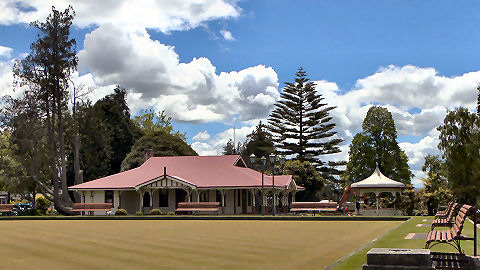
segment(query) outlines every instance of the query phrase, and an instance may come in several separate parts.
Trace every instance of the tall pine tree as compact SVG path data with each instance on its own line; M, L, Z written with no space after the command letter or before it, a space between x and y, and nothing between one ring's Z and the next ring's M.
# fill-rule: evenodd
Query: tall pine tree
M336 167L345 163L331 162L326 163L320 160L321 156L340 152L339 145L343 140L335 136L336 132L333 130L336 124L332 122L332 118L328 113L335 108L326 104L323 97L315 90L316 85L307 78L307 74L301 66L297 72L294 83L287 82L281 94L281 100L276 103L275 107L268 120L269 125L269 129L273 136L273 140L279 152L288 156L293 155L300 161L308 161L315 165L325 179L333 180L335 175L342 173Z

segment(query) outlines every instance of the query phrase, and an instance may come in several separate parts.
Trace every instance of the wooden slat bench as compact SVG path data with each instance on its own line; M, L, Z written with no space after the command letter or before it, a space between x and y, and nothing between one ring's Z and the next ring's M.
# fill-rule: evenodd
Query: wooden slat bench
M220 208L220 202L179 202L177 208L174 212L190 212L194 213L205 212L213 212L217 213Z
M475 265L473 259L474 258L469 257L464 254L447 253L435 252L431 252L431 259L436 269L465 269L463 270L471 269L475 269Z
M436 245L441 243L445 243L450 245L454 247L461 255L463 252L461 249L461 240L475 240L475 238L471 238L463 236L461 234L465 221L470 211L476 211L475 208L469 205L463 205L459 210L457 216L456 214L455 222L452 227L448 230L436 230L434 229L429 232L427 236L427 240L425 246L426 249L430 248Z
M445 209L446 210L441 211L437 211L436 215L435 213L435 218L446 218L448 215L454 203L453 201L452 201L448 203Z
M71 212L91 212L93 213L95 211L110 211L113 207L113 203L74 203L74 206Z
M314 212L314 216L316 212L320 213L321 212L325 212L334 213L337 211L338 207L338 203L334 202L292 202L292 204L290 210L292 212Z
M449 212L446 218L438 217L435 218L432 222L431 228L432 230L436 227L449 227L453 226L453 224L452 220L455 216L455 214L459 205L458 203L453 203L453 205L449 208Z
M3 213L8 214L13 212L14 205L12 204L0 204L0 214L2 215L5 214Z

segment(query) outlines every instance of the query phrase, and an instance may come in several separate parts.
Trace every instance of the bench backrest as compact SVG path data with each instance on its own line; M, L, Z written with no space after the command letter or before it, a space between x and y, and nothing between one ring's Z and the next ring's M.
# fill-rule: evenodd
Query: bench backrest
M220 206L220 202L179 202L177 208L213 208L218 207Z
M469 205L463 205L459 210L457 215L455 219L455 222L451 230L452 237L456 238L460 236L463 228L464 223L471 209L473 209L473 207Z
M12 204L0 204L0 210L13 210L14 205Z
M74 207L73 210L78 209L105 209L107 210L113 208L113 204L111 203L74 203Z
M452 219L455 213L458 206L459 206L458 203L453 203L450 208L447 216L446 220L450 222Z
M339 203L333 202L292 202L291 208L337 208L338 204Z

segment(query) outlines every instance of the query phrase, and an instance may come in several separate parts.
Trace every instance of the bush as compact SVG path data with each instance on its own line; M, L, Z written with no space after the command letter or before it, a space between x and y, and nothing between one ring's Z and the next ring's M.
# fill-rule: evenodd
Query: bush
M134 214L137 216L141 216L144 214L140 211L138 211Z
M119 216L126 215L127 215L127 211L124 209L118 209L115 211L115 215Z
M42 196L38 196L36 199L35 203L36 213L38 215L47 215L47 212L51 204L51 203L46 197Z
M162 211L159 209L153 209L148 213L151 215L162 215Z
M173 212L168 212L169 217L170 216L175 215L175 213Z

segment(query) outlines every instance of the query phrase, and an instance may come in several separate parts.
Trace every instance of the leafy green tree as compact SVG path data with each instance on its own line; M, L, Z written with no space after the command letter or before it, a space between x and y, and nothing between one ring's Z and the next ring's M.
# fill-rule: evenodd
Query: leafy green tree
M303 68L299 68L294 83L287 82L281 94L281 100L276 103L273 111L268 119L269 129L273 136L273 140L279 152L288 156L292 155L301 162L308 161L315 165L326 179L333 180L335 175L342 173L336 167L345 164L343 163L330 162L327 164L321 160L321 156L341 152L338 146L343 140L338 138L334 129L336 124L332 122L332 118L328 113L336 107L328 106L322 97L315 88L315 84L308 79L306 73Z
M372 174L378 165L380 171L388 177L406 184L409 184L413 176L408 165L408 157L398 145L397 140L397 133L391 113L386 109L378 106L374 106L369 109L362 125L363 131L355 135L350 146L349 158L344 175L342 177L345 181L346 185L365 179Z
M127 155L122 163L122 171L128 170L139 166L145 162L145 151L152 148L154 156L194 156L198 155L182 138L160 130L144 136L137 141L133 146L131 152Z
M466 108L460 107L453 111L449 111L442 125L437 128L440 132L439 137L440 141L438 148L443 151L443 160L444 158L448 182L455 196L460 203L465 203L475 205L477 198L480 194L480 175L478 171L480 159L480 117L474 113L469 112Z
M186 139L185 134L183 134L178 131L174 132L173 127L171 124L171 118L166 115L164 111L160 112L157 114L152 110L146 110L141 114L134 117L135 122L141 129L144 135L150 135L158 131L162 131L169 134L179 137L185 141Z
M277 169L280 169L281 174L290 174L294 177L295 183L305 188L305 191L299 192L296 195L296 200L301 201L317 201L324 198L320 197L320 191L325 186L325 181L316 169L314 165L307 161L291 160L285 162L284 166L278 166Z
M53 190L46 187L41 189L47 196L52 197L57 211L67 215L73 203L68 195L67 180L64 113L67 109L68 94L71 74L77 68L76 44L75 39L70 38L70 27L73 21L75 14L71 6L63 12L58 11L53 7L45 22L34 22L30 24L39 30L37 40L30 45L31 51L24 59L17 61L14 67L14 75L17 86L26 88L24 98L36 102L36 109L45 126L50 162L50 174L53 184ZM33 171L32 178L38 185L42 184Z
M232 139L229 139L229 140L225 146L223 150L223 155L232 155L237 154L234 143Z
M417 212L419 211L420 197L419 193L415 191L413 185L409 184L407 184L400 197L396 202L398 204L398 208L402 210L404 215L408 215L409 216L414 215L416 211Z
M253 131L247 137L244 148L242 152L242 156L249 157L252 153L259 158L264 156L268 158L269 155L274 152L275 149L271 134L267 130L265 125L260 121Z
M425 160L422 170L427 173L427 178L422 179L424 187L421 193L421 198L425 205L427 209L429 215L434 215L436 210L440 204L446 204L452 199L453 195L448 187L448 180L447 182L445 167L443 162L438 156L426 155Z
M13 148L11 145L12 141L12 132L9 130L4 130L0 132L0 190L9 192L11 194L19 194L24 199L31 201L33 201L33 196L35 189L35 185L26 172L22 164L18 161L18 157L14 155Z

